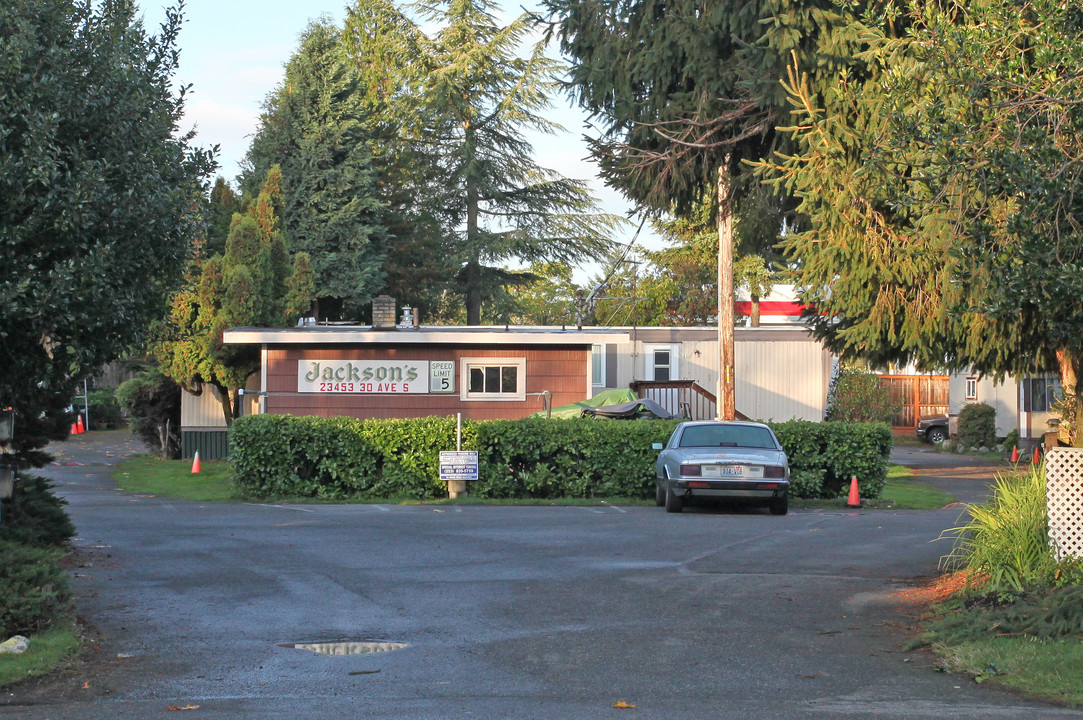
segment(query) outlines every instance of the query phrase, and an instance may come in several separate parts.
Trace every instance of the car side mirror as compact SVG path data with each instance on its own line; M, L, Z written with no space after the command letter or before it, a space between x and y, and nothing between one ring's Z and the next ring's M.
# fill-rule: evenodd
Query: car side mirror
M653 450L659 451L663 449L663 443L659 443L655 442L657 443L652 443L652 445L651 446Z

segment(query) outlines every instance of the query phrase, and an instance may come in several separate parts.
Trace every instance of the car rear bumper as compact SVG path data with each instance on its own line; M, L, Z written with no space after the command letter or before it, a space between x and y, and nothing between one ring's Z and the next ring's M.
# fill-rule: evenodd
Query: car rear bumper
M764 500L781 497L788 492L788 481L763 480L759 479L746 481L724 480L706 480L699 478L680 478L673 482L675 492L680 495L709 498L758 499Z

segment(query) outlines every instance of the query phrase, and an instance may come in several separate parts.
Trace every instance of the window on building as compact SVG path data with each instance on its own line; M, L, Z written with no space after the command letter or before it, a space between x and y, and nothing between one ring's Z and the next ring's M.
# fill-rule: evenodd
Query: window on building
M975 377L970 377L965 379L965 400L977 400L977 387L978 379Z
M645 362L645 380L664 381L676 380L680 378L678 365L679 351L679 344L646 344L644 348Z
M604 347L601 345L593 345L591 361L592 385L602 387L606 386L605 360L606 360Z
M1051 376L1028 377L1022 381L1023 387L1023 410L1029 412L1051 412L1053 406L1060 387L1058 380Z
M460 364L462 371L461 385L462 389L461 400L525 400L525 358L463 358Z

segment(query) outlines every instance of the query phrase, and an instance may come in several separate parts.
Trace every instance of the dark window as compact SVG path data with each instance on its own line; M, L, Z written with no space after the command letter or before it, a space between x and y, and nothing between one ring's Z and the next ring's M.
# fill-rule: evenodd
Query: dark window
M1053 377L1046 376L1044 377L1033 377L1024 379L1024 410L1031 412L1050 412L1055 402L1057 393L1059 389L1059 382Z
M669 350L654 350L654 381L669 381L671 378L670 372L671 368L671 359Z
M498 365L486 366L473 365L469 367L468 392L472 394L515 394L519 392L518 381L518 366L502 366Z

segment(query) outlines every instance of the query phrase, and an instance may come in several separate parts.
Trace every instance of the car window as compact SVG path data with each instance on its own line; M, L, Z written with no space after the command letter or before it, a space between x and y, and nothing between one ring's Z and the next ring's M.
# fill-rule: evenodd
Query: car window
M679 447L742 447L772 449L777 447L769 430L761 427L727 426L708 425L687 427L683 432L679 442Z

